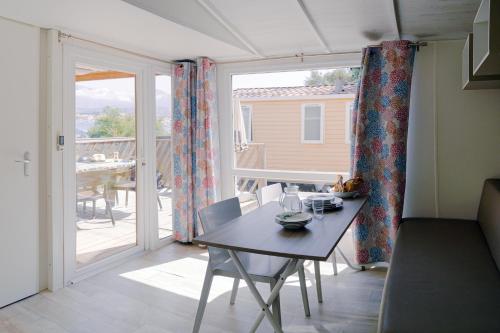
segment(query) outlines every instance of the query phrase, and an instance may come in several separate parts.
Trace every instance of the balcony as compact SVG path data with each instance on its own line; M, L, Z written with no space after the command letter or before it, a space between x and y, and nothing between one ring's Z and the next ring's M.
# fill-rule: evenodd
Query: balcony
M137 220L135 174L136 143L134 138L106 138L102 139L80 139L76 141L75 152L77 163L77 205L76 209L77 241L77 265L84 265L133 247L137 244ZM171 149L171 137L158 137L156 143L157 196L158 220L159 227L158 234L159 239L170 236L172 232ZM91 162L87 159L95 154L103 154L106 158L105 162ZM113 159L117 154L119 158L119 162Z

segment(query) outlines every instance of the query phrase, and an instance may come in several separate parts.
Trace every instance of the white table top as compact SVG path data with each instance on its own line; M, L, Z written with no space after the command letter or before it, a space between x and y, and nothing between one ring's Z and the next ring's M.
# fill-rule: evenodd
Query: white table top
M108 160L100 162L76 162L76 173L80 173L96 171L108 171L120 169L127 169L135 166L135 160L121 160L117 161L112 159L108 159Z

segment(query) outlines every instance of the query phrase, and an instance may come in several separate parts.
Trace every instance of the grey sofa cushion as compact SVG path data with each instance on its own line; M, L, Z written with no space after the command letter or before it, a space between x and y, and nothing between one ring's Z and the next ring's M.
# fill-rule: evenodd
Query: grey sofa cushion
M500 179L487 179L484 185L478 212L478 220L488 243L489 248L499 270L500 270Z
M477 221L436 219L408 219L400 226L385 286L379 323L379 332L387 333L426 332L500 332L500 274L491 255L484 236Z

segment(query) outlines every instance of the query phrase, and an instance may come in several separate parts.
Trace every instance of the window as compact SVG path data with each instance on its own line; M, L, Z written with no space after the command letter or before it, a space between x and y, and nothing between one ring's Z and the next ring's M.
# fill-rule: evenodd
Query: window
M352 112L354 104L353 102L347 102L345 106L345 143L350 145L351 141L351 122Z
M302 137L301 139L302 143L323 143L324 121L324 104L304 104L302 107Z
M348 68L293 69L282 71L273 71L271 67L254 68L255 64L247 65L232 64L222 67L219 73L224 83L223 87L232 88L226 99L222 99L221 126L221 162L223 169L222 195L226 197L237 195L242 202L251 206L255 204L255 190L274 180L301 184L301 190L316 191L334 182L339 174L347 176L349 169L349 145L345 143L343 128L346 108L346 104L353 100L357 79L354 74L355 70ZM246 132L247 146L242 148L237 132ZM337 81L338 76L344 78L343 88L339 89Z
M238 196L244 213L256 207L256 189L274 182L299 184L301 191L318 191L335 182L338 175L348 176L350 157L349 145L345 143L343 128L346 115L346 105L351 103L355 97L358 68L342 68L294 69L292 63L289 70L273 71L273 65L264 64L257 69L254 63L247 65L236 64L223 66L219 72L225 87L231 86L230 99L223 99L223 112L221 112L221 165L227 172L223 173L222 196ZM250 144L243 148L234 133L246 131L246 139ZM339 90L339 83L344 85Z
M244 124L247 142L252 142L252 136L253 138L252 131L252 110L250 105L241 105L241 110Z
M164 239L172 235L172 191L171 187L172 181L171 152L171 121L172 117L171 108L171 76L164 74L155 74L156 111L156 120L155 124L156 140L156 171L154 179L154 186L156 190L156 200L158 231L158 239Z

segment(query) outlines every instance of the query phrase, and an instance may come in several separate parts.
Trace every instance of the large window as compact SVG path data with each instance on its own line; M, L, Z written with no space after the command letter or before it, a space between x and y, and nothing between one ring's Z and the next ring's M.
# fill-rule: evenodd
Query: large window
M282 171L331 173L347 172L349 167L349 146L344 139L348 136L345 125L347 115L345 111L354 99L356 75L350 68L247 74L232 75L233 115L234 137L239 138L245 133L246 143L233 150L234 168L239 169L277 170Z
M302 107L302 121L301 126L302 138L302 143L323 143L324 121L324 104L304 104Z
M236 141L230 151L233 155L231 168L235 191L241 201L245 211L255 206L255 190L272 182L280 182L285 186L289 184L298 184L303 191L323 191L334 182L339 174L347 176L350 162L350 151L349 144L346 140L350 135L347 125L350 107L354 99L358 72L358 68L326 68L328 69L278 72L246 73L232 74L232 134ZM239 140L245 132L246 142Z

